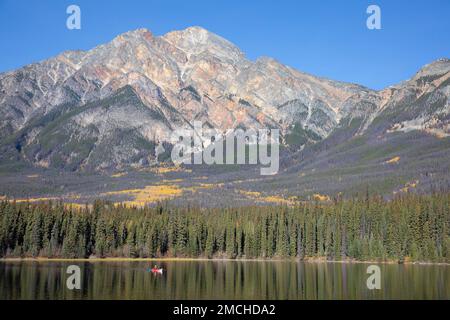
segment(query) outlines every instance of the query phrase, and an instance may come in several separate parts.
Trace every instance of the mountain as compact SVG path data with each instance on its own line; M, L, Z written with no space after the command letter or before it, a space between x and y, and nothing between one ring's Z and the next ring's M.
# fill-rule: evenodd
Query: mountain
M232 128L277 128L281 130L284 148L281 175L272 179L282 179L283 174L303 171L312 166L317 170L359 165L371 165L369 160L388 161L390 156L416 160L432 147L428 157L442 157L443 162L449 163L447 148L450 134L450 59L440 59L422 68L411 79L380 91L375 91L358 85L326 79L303 73L265 56L252 62L232 43L200 27L193 27L180 31L174 31L162 36L156 36L144 29L124 33L108 43L87 51L68 51L42 62L29 65L17 70L0 74L0 164L9 167L18 164L40 168L52 168L80 172L116 171L131 168L143 168L156 164L155 146L162 142L170 146L170 133L177 128L190 125L193 120L201 120L205 126L226 130ZM444 175L448 175L448 166L443 165ZM403 156L395 154L397 149L405 152ZM408 143L408 153L403 148L403 143ZM423 168L423 163L416 166Z
M280 128L286 135L294 129L297 136L306 141L323 139L334 129L341 119L353 111L356 98L360 104L373 104L377 99L376 93L363 87L318 78L297 71L269 58L261 58L254 62L249 61L238 48L226 40L199 27L194 27L181 31L172 32L156 38L149 31L142 29L120 35L111 42L87 52L66 52L52 59L0 75L0 110L1 114L0 131L3 137L13 136L15 150L8 152L9 159L21 159L35 165L79 169L87 167L94 169L152 162L151 155L143 153L139 142L151 143L168 140L170 131L198 119L209 126L226 130L230 128ZM103 161L95 156L97 149L116 140L124 129L132 142L125 154L130 157L117 157ZM109 107L117 99L133 100L133 105Z

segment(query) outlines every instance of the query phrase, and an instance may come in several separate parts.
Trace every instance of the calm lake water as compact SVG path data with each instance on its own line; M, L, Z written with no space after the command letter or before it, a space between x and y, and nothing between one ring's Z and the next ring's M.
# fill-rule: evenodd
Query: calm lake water
M312 263L285 261L183 261L156 262L82 262L78 263L58 262L0 262L0 299L423 299L450 299L450 267L438 265L381 265L381 290L368 290L366 285L368 264ZM82 278L82 288L78 291L68 290L66 286L66 268L72 264L80 266ZM158 264L166 270L163 275L155 275L147 271L152 264Z

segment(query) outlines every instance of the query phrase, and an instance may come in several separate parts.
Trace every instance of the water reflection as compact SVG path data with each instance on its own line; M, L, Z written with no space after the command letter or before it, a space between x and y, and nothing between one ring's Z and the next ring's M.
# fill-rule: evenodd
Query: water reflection
M73 263L61 262L0 262L0 299L450 299L450 267L434 265L380 265L382 274L382 290L368 290L366 286L367 275L366 271L368 264L311 263L303 263L288 261L174 261L170 262L90 262L77 263L82 269L82 290L76 291L66 289L66 267ZM156 263L165 269L164 275L154 275L148 271L148 267Z

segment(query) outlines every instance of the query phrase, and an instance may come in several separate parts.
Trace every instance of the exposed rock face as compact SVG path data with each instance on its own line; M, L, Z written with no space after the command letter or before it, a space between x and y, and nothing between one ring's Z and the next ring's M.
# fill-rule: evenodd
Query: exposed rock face
M62 167L74 170L114 168L146 165L154 160L154 142L168 141L172 130L198 119L208 126L225 130L232 128L280 128L285 142L297 148L325 139L336 129L347 126L350 119L359 119L360 124L353 134L361 135L367 132L421 130L440 136L449 136L449 79L450 63L448 59L439 60L423 68L409 81L378 92L356 85L323 79L297 71L270 58L261 58L254 62L247 60L242 52L230 42L200 27L192 27L185 30L172 32L158 38L147 30L141 29L120 35L110 42L86 52L76 51L65 52L51 59L0 75L0 162L24 160L38 166Z
M435 135L438 137L446 137L450 136L450 59L440 59L424 67L411 79L399 85L383 90L380 94L385 97L385 103L381 104L376 112L389 120L385 122L390 125L389 131L406 132L413 130L421 130Z

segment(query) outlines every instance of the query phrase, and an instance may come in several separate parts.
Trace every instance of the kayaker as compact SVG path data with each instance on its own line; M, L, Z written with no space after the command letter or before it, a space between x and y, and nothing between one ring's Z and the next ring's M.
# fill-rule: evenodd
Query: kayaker
M154 265L153 269L151 269L152 274L153 273L157 273L161 274L163 273L163 269L158 267L157 265Z

